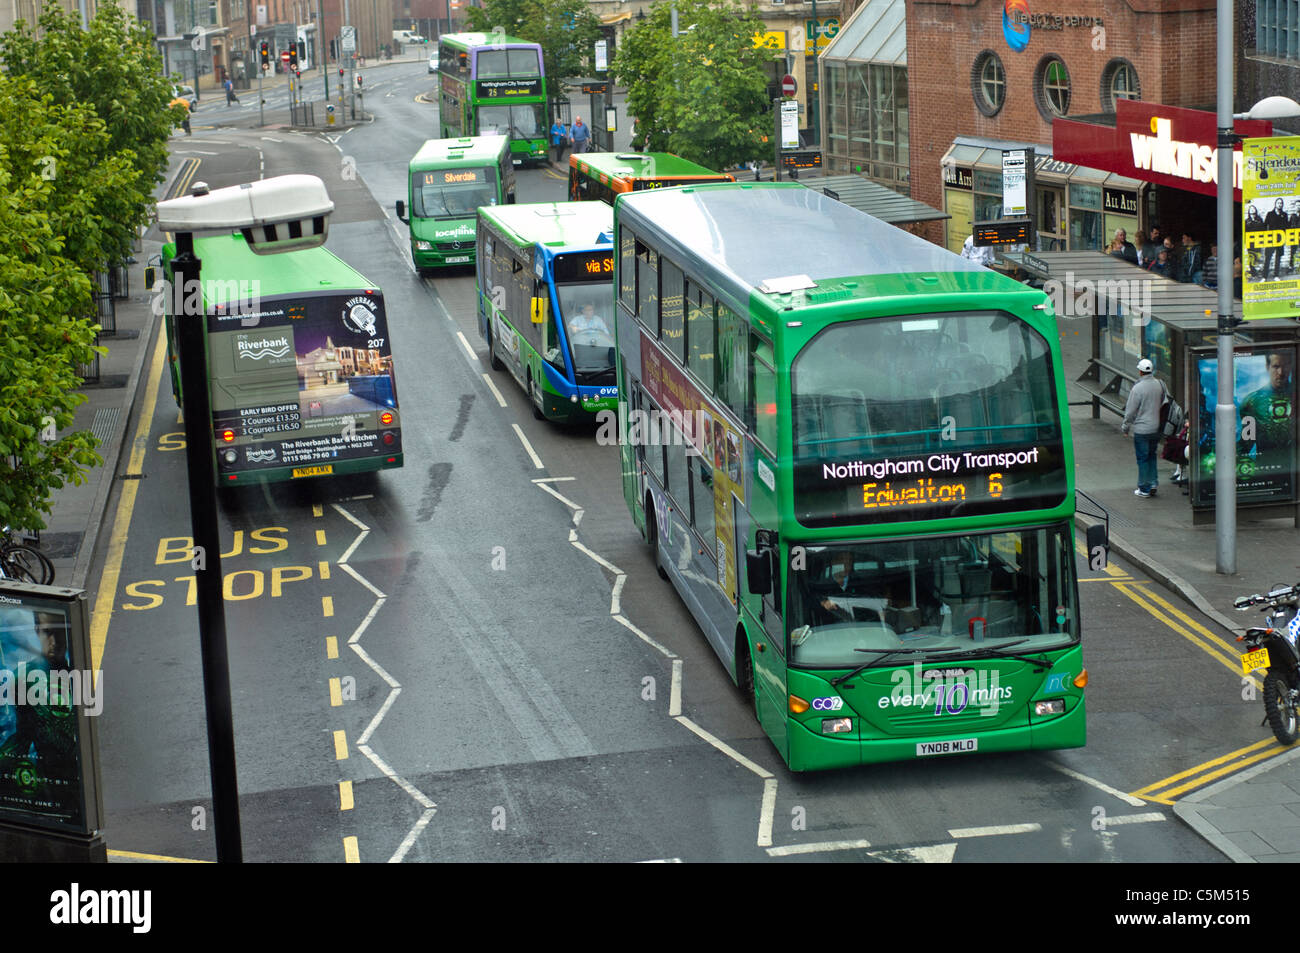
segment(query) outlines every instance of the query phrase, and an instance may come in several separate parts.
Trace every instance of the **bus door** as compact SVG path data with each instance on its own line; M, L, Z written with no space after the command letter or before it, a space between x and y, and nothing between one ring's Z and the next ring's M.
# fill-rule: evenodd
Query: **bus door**
M778 550L773 553L772 580L771 591L761 598L762 630L754 646L753 667L758 698L759 720L784 757L787 750L787 714L788 702L782 596L785 590L786 568Z

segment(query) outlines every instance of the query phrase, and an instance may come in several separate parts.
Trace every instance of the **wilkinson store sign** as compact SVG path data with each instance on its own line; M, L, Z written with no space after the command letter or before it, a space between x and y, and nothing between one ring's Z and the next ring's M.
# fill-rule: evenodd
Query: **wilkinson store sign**
M1216 194L1218 165L1216 117L1214 113L1133 100L1117 101L1114 126L1058 117L1053 123L1053 154L1055 158L1149 182L1210 195ZM1236 120L1235 131L1243 137L1267 137L1273 133L1270 121ZM1241 152L1234 153L1234 199L1240 201L1241 173Z

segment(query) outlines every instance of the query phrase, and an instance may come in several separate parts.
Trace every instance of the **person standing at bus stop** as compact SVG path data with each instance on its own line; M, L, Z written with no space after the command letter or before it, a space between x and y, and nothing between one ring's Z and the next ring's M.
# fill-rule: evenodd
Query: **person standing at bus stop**
M1139 379L1130 390L1121 429L1125 435L1132 431L1138 471L1138 485L1134 495L1145 498L1156 495L1158 486L1157 451L1160 439L1160 415L1165 387L1153 376L1153 363L1144 357L1138 364Z
M568 129L557 115L550 130L551 140L555 153L555 160L557 164L563 164L564 152L570 134Z
M583 122L580 116L576 116L571 130L569 138L572 145L573 154L582 154L586 152L590 141L590 130Z

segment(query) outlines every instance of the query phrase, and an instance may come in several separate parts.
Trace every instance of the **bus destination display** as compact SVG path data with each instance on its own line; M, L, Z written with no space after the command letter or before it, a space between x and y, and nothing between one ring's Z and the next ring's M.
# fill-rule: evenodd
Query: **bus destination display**
M613 263L613 250L556 256L554 263L554 280L558 283L589 281L612 281L614 268Z
M481 184L487 181L485 168L467 168L465 169L442 169L424 173L423 184L427 186L435 186L459 184Z
M1062 444L1058 443L946 451L900 457L844 461L800 460L795 469L795 499L800 522L809 527L932 519L1053 507L1062 503L1065 487Z
M509 98L539 96L542 92L542 81L539 77L531 79L499 79L479 80L475 82L477 96L481 98Z
M632 179L632 191L648 190L689 185L712 184L721 181L728 181L717 178L702 179L697 177L681 178Z

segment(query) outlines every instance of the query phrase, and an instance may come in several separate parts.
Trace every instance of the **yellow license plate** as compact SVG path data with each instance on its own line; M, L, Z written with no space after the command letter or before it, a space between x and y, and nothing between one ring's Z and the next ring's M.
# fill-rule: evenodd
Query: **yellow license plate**
M333 470L331 465L322 465L302 468L295 468L292 472L292 478L332 475Z
M1262 648L1247 653L1241 657L1243 673L1248 675L1256 669L1267 668L1270 666L1269 654L1267 649Z

